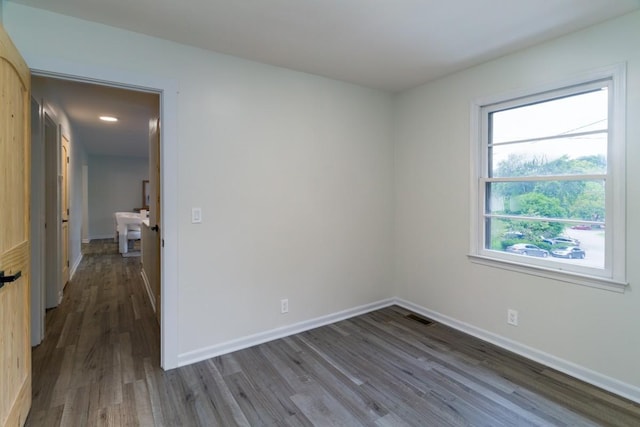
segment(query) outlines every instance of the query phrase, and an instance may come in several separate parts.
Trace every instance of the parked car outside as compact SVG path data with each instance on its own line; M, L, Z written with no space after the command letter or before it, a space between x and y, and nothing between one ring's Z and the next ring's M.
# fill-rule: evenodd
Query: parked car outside
M521 244L517 244L507 247L506 250L508 252L513 253L530 256L542 257L546 257L550 254L548 251L537 246L533 244L519 243Z
M561 248L556 248L551 250L551 255L555 257L567 258L572 259L584 259L586 256L586 252L582 248L575 246L569 246Z
M542 241L551 245L556 245L560 244L572 246L580 246L580 241L577 239L572 238L564 236L559 236L552 238L548 238L542 239Z
M578 230L591 230L592 228L592 226L587 224L580 224L572 226L571 225L571 229Z
M524 237L524 233L517 231L509 231L504 234L504 238L507 239L523 239Z
M563 236L559 236L554 238L553 237L554 244L563 244L575 246L579 246L581 242L577 239L572 238Z

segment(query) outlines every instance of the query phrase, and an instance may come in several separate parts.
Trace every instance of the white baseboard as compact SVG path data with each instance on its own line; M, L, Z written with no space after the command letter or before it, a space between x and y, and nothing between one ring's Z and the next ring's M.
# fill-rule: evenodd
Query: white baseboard
M395 303L395 299L387 299L346 310L309 320L236 339L223 343L184 353L178 355L178 366L183 366L202 361L214 357L251 347L260 344L330 324L389 306Z
M150 283L145 271L144 269L145 268L141 269L141 274L151 305L154 311L155 313L156 311L156 304L155 297L152 292L151 289Z
M607 376L574 363L509 339L399 298L391 298L309 320L236 339L223 343L184 353L178 355L178 366L184 366L267 342L323 326L393 305L397 305L465 333L532 360L625 398L640 403L640 388ZM143 273L146 287L147 282ZM151 287L147 287L148 293Z
M613 393L636 402L640 403L640 388L607 376L571 362L498 335L423 307L402 299L395 298L394 303L406 309L413 311L426 317L510 351L576 378Z
M80 254L76 260L71 268L70 273L70 279L72 279L75 273L83 258L83 256L81 252Z

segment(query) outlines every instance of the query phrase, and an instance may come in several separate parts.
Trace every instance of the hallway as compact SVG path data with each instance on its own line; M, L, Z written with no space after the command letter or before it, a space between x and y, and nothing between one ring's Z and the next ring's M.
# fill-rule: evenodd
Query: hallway
M67 285L62 303L55 309L48 311L46 317L46 335L42 344L33 350L33 404L26 426L131 425L153 425L153 420L148 385L155 375L164 375L159 366L159 330L140 275L140 258L122 258L112 240L99 240L83 246L83 259L74 277Z

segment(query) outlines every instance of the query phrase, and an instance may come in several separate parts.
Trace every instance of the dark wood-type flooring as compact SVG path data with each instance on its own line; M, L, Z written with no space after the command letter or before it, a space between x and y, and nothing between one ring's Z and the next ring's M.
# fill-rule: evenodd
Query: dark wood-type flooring
M336 426L480 426L585 425L640 426L640 406L436 323L425 324L400 307L391 307L164 373L159 366L159 330L140 278L139 258L121 258L113 241L99 241L85 246L83 262L67 287L62 305L48 312L46 340L33 351L33 405L26 425L33 426L153 426L235 426ZM225 326L203 325L203 334L208 328Z

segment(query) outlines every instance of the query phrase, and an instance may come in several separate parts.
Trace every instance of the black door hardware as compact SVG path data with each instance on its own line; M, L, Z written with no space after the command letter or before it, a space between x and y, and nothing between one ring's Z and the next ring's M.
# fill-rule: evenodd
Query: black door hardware
M11 275L5 276L4 271L0 271L0 288L1 288L6 284L4 283L9 283L14 281L21 277L21 271L19 271L13 275Z

